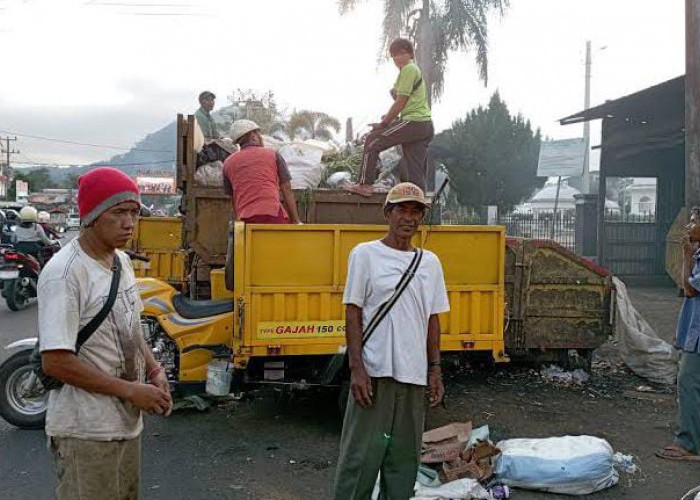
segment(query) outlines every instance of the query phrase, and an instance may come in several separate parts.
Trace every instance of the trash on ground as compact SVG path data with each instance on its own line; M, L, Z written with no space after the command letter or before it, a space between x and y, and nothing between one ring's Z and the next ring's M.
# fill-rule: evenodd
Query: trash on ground
M176 411L188 409L195 409L199 411L205 411L209 409L211 405L209 401L197 395L191 395L178 400L174 402L173 407L173 411Z
M479 499L490 500L494 497L476 480L467 478L463 478L434 488L421 485L417 482L413 500L442 499L478 500Z
M559 385L572 386L582 386L589 380L590 376L584 369L578 369L571 371L566 371L560 367L555 365L551 365L541 370L540 375L545 381Z
M568 436L539 439L512 439L499 442L497 446L501 451L501 456L497 463L494 471L498 480L507 486L571 495L587 495L613 486L618 483L619 476L613 464L613 449L605 439L585 436Z
M671 385L675 383L677 373L678 353L671 345L660 338L649 324L633 306L623 282L613 276L613 282L616 289L616 312L615 333L621 358L634 373L656 383Z
M510 498L510 494L511 492L509 487L505 485L496 485L488 489L489 493L490 493L493 500L499 500L506 499Z
M423 449L421 455L421 463L440 463L456 459L464 451L469 440L472 428L471 422L466 423L454 423L435 429L428 431L423 434Z
M635 462L635 457L631 455L626 455L620 452L616 452L613 456L613 463L616 468L620 471L624 472L628 474L632 474L636 473L639 469L638 465Z

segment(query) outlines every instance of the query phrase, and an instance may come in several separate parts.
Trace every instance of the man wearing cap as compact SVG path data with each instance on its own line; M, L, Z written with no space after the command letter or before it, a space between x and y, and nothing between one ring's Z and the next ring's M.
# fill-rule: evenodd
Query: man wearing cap
M265 147L259 126L251 120L238 120L233 123L231 130L232 140L240 146L240 151L232 154L225 160L223 167L224 191L231 196L237 219L249 223L263 223L276 224L301 223L291 185L291 176L285 161L279 153ZM280 200L280 192L289 212L288 214Z
M415 269L415 260L420 257L411 243L424 217L427 205L423 191L412 183L400 183L389 191L383 211L389 225L389 232L383 239L359 244L350 252L347 279L343 299L346 309L346 328L347 350L351 372L350 389L340 446L340 454L336 471L334 494L336 500L365 499L370 498L377 476L381 471L380 498L403 499L412 497L419 460L423 427L426 386L431 406L438 405L444 395L440 364L440 328L438 314L450 310L441 264L435 253L424 250ZM387 301L391 303L399 284L405 281L408 269L413 270L412 277L402 292L383 316L377 313ZM367 326L373 322L378 326L366 337Z
M220 136L217 130L215 122L210 114L214 107L216 96L210 91L204 91L199 94L199 100L200 106L194 115L206 139L218 139Z
M57 499L135 499L139 497L140 479L140 435L143 427L141 411L168 416L172 406L167 377L144 342L140 326L141 299L128 256L118 249L126 244L132 234L139 212L139 191L133 180L117 169L101 166L79 178L78 203L81 221L81 234L53 257L42 271L38 282L39 340L44 373L65 383L62 387L50 391L45 428L58 470ZM118 261L121 268L116 297L108 314L76 354L77 333L100 312L108 299Z

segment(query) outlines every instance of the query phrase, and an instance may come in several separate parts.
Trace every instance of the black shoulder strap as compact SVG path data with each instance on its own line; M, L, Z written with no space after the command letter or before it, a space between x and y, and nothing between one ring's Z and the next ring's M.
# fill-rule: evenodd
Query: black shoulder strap
M362 341L362 345L364 346L376 329L378 325L384 318L397 301L408 285L413 278L419 267L422 260L423 253L422 249L416 248L415 255L396 286L394 292L390 298L380 306L374 316L370 321L364 331Z
M94 317L79 331L76 346L76 355L81 347L100 326L110 312L116 300L122 268L119 256L115 253L112 269L112 278L110 286L109 293L107 300L98 314Z
M421 76L414 85L412 89L412 93L416 92L423 82L423 80L422 76Z

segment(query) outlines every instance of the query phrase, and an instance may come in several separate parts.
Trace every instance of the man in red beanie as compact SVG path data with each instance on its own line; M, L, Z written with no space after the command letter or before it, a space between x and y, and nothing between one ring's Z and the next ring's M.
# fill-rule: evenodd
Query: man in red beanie
M38 284L39 338L44 373L64 382L63 387L50 391L46 422L46 431L58 468L57 499L139 499L140 479L140 435L143 427L141 411L167 416L173 408L167 377L143 339L140 327L142 305L129 258L120 250L131 237L140 209L139 192L133 180L116 168L102 167L93 170L79 178L78 199L82 233L56 254L41 273ZM92 333L82 345L77 345L78 333L93 329Z

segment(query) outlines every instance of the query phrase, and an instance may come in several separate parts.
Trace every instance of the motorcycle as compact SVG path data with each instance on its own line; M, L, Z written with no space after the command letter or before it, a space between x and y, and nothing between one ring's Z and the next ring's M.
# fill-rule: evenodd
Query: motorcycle
M37 243L22 242L11 245L0 245L0 295L6 300L8 308L13 311L18 311L24 309L30 305L36 297L38 279L42 264L37 256L41 256L45 264L60 248L60 242L56 241L54 245L42 246Z
M219 333L229 331L229 325L233 324L234 304L232 300L192 301L185 297L168 284L152 278L138 278L138 282L144 307L141 322L142 329L146 342L152 349L155 358L165 370L173 390L182 394L194 391L201 391L201 379L188 383L188 379L200 379L211 357L230 360L232 349L224 341L191 345L183 349L177 347L175 339L184 335L195 335L203 340L214 341ZM30 356L38 338L27 338L8 345L5 349L17 351L0 365L0 416L10 423L20 428L33 429L44 427L48 393L34 373L30 364ZM195 354L194 365L190 359L182 365L181 356L201 349L202 355ZM138 255L130 254L131 260L149 260ZM174 321L165 320L163 316L173 314ZM209 351L209 356L202 352Z

